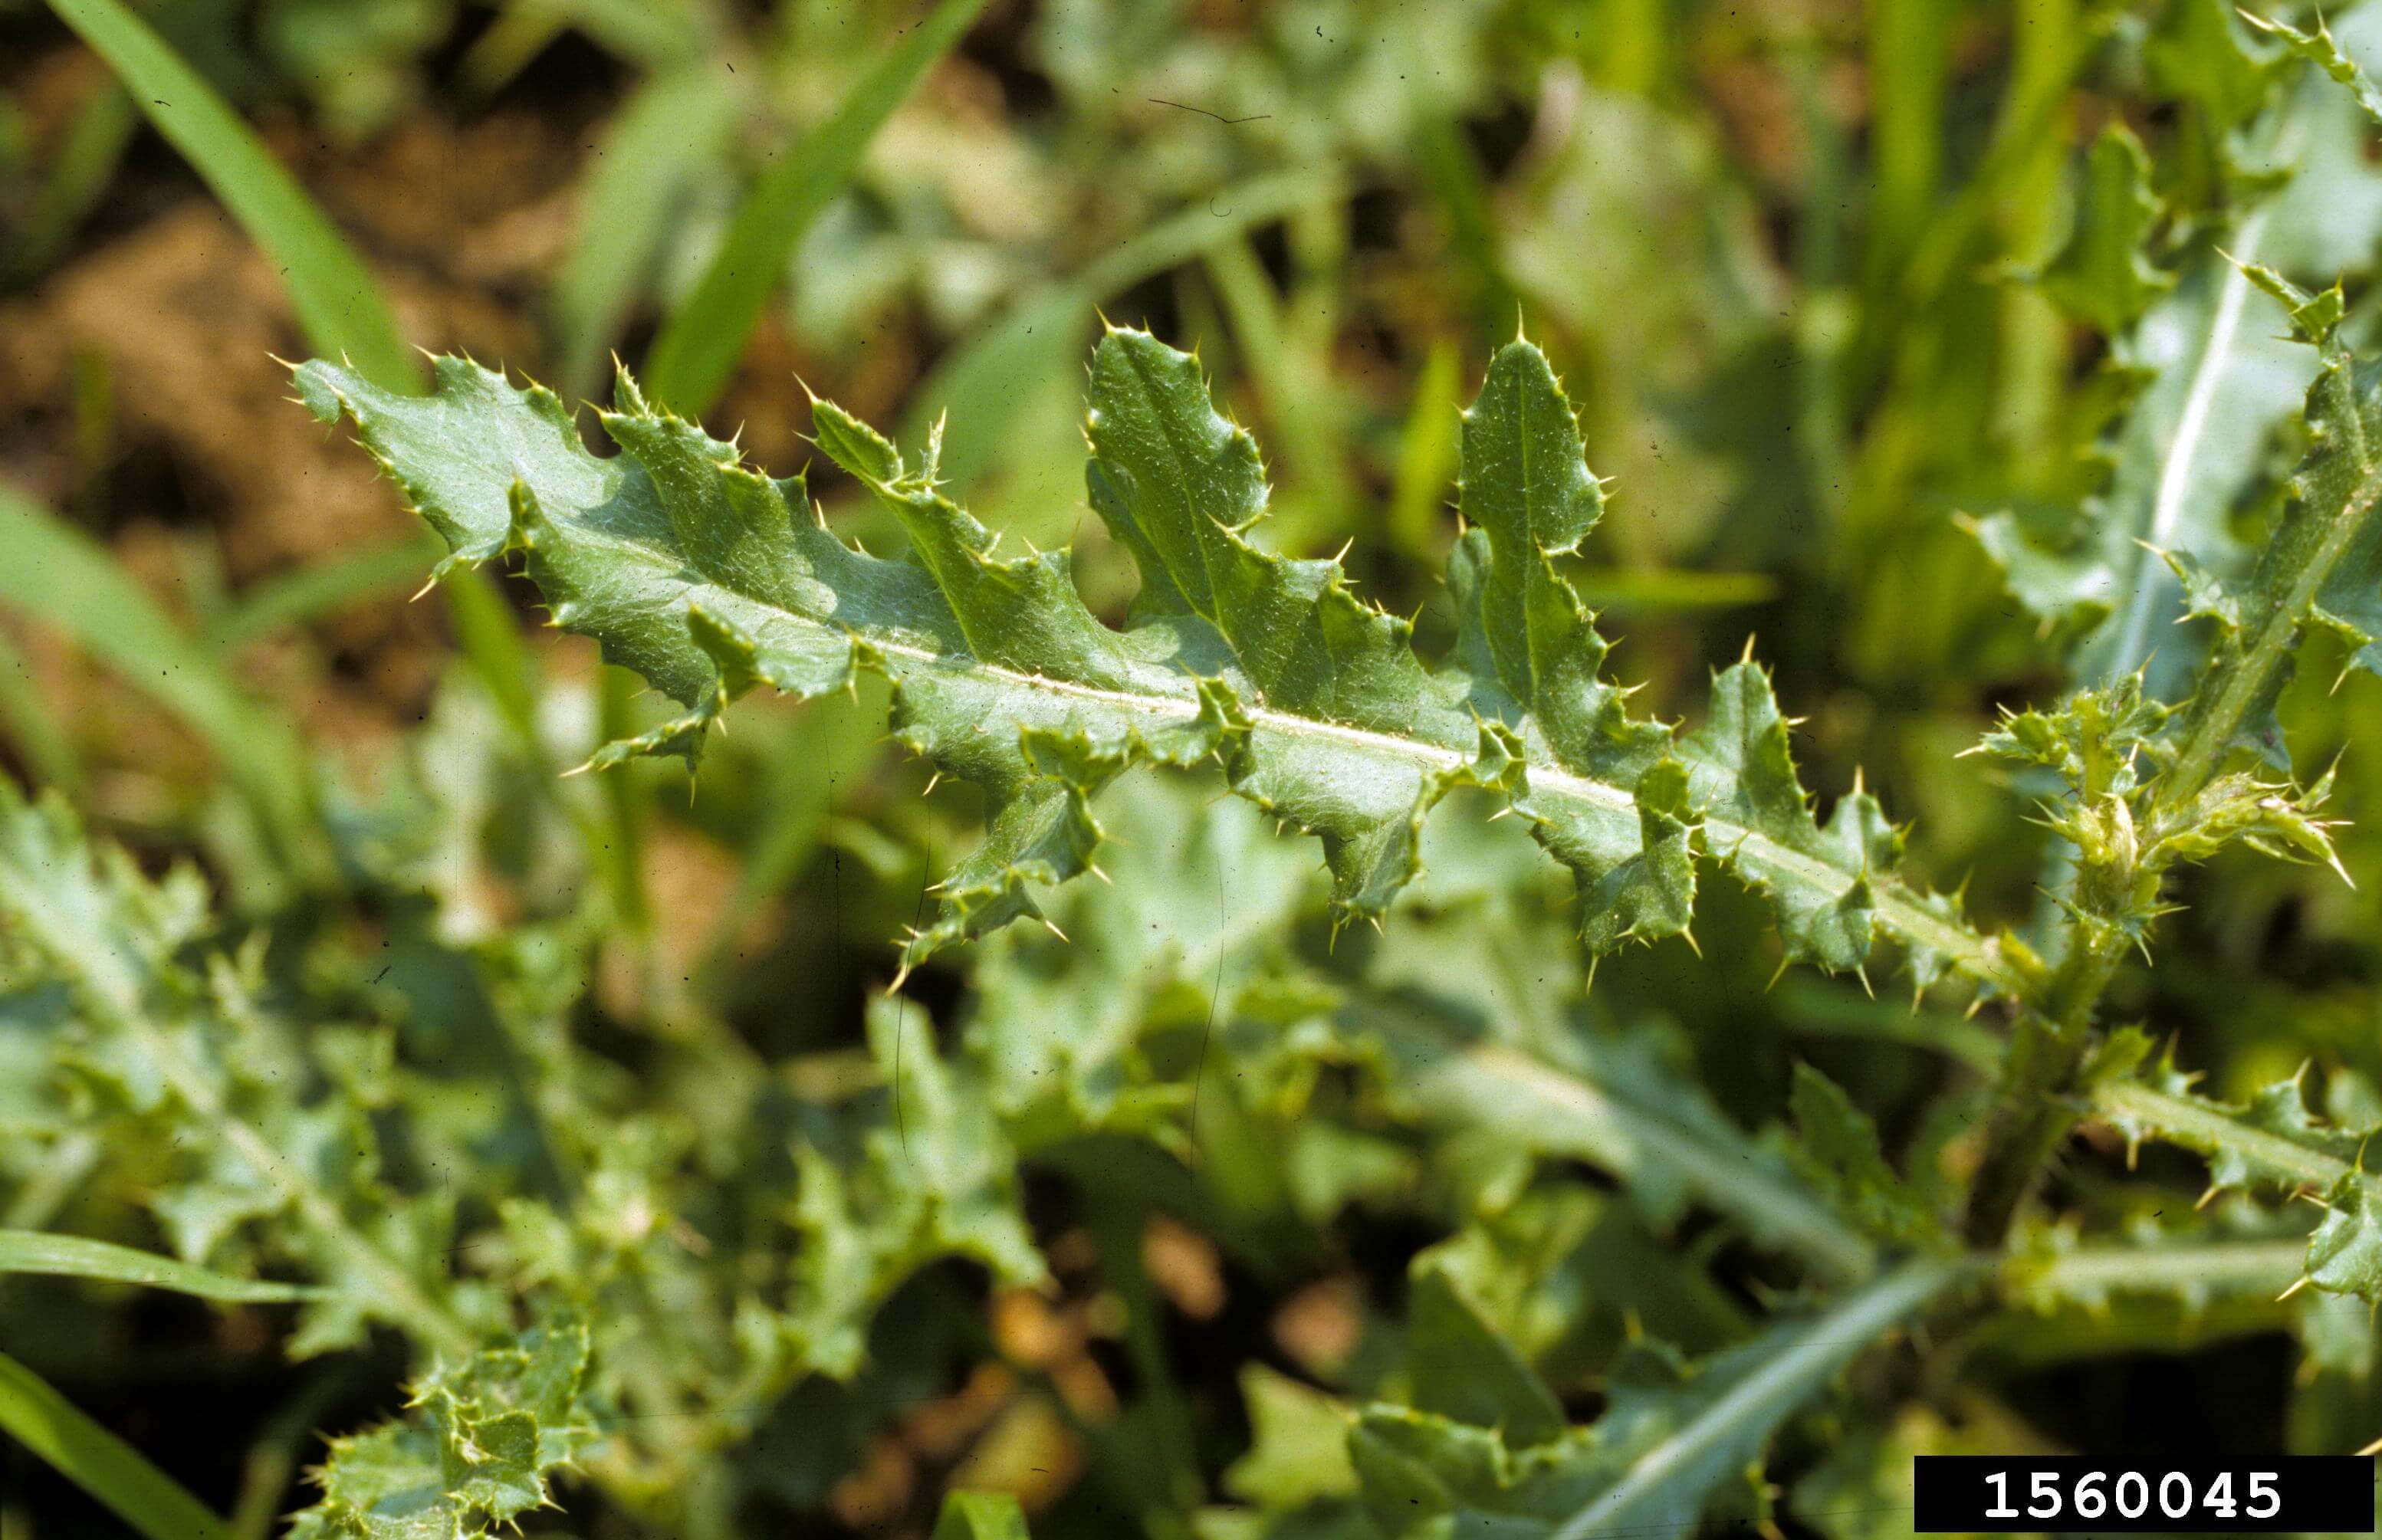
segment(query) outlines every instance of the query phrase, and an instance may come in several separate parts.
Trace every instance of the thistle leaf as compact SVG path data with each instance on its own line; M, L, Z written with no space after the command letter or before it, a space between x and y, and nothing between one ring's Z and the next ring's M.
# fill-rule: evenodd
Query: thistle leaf
M2143 381L2138 397L2106 440L2110 480L2062 532L2030 529L2007 511L1978 519L1973 529L2023 605L2059 635L2079 680L2107 685L2150 663L2152 696L2173 700L2188 690L2201 642L2167 622L2205 600L2187 594L2166 567L2204 574L2204 582L2239 583L2252 557L2229 527L2236 508L2265 481L2269 444L2300 407L2318 359L2289 342L2289 316L2251 281L2245 264L2265 263L2294 275L2367 272L2382 236L2382 181L2369 163L2373 125L2334 81L2308 71L2294 79L2244 35L2228 0L2183 0L2167 6L2145 56L2161 89L2195 103L2207 116L2214 151L2263 190L2215 240L2192 249L2172 290L2111 339L2113 364ZM2376 47L2382 12L2364 10L2343 18L2339 62Z
M2345 52L2320 14L2314 32L2305 31L2281 20L2264 18L2244 10L2241 17L2253 29L2279 39L2291 53L2316 65L2331 79L2348 88L2367 117L2382 125L2382 88L2378 88L2361 66Z
M2045 295L2069 313L2110 336L2121 332L2176 281L2173 275L2151 265L2143 251L2162 210L2151 189L2149 161L2138 139L2120 123L2105 128L2088 154L2078 191L2072 228L2058 251L2033 277Z
M792 1264L794 1298L782 1326L800 1367L847 1379L863 1366L868 1323L887 1296L919 1267L940 1256L962 1255L981 1263L1002 1283L1022 1287L1041 1282L1046 1267L1018 1207L1016 1160L974 1077L944 1062L934 1049L931 1026L897 999L873 1001L868 1017L869 1044L896 1099L890 1117L866 1135L865 1157L847 1170L804 1143L794 1147L800 1187L793 1219L802 1242Z
M2230 510L2263 471L2265 444L2301 400L2309 375L2304 353L2283 340L2284 316L2246 278L2212 251L2189 262L2179 283L2116 342L2117 361L2147 382L2105 446L2112 469L2106 489L2087 503L2065 538L2048 543L2031 538L2014 515L2001 511L1977 520L1976 534L2004 572L2014 595L2048 628L2063 635L2076 678L2103 683L2129 675L2156 653L2162 695L2188 675L2167 621L2181 605L2158 553L2182 552L2204 569L2229 573L2243 564L2244 551L2229 527ZM2273 229L2272 215L2253 214L2230 238L2235 250L2260 251Z
M1511 1448L1526 1448L1559 1436L1565 1431L1562 1406L1515 1347L1494 1332L1471 1301L1446 1259L1426 1252L1410 1270L1409 1333L1413 1342L1413 1397L1418 1409L1477 1426L1496 1429Z
M2278 1224L2290 1222L2288 1215L2264 1220L2261 1233L2237 1221L2229 1229L2250 1233L2192 1233L2179 1224L2162 1228L2155 1218L2136 1222L2126 1241L2085 1240L2074 1221L2043 1228L2020 1239L2003 1263L2002 1282L2006 1298L2046 1315L2061 1308L2079 1308L2097 1315L2107 1312L2117 1300L2131 1296L2167 1296L2176 1301L2187 1319L2196 1317L2219 1300L2244 1295L2272 1302L2302 1275L2307 1239L2303 1223L2297 1233L2276 1234Z
M1739 1128L1694 1083L1679 1035L1651 1020L1626 1030L1590 1027L1580 976L1553 904L1537 901L1545 874L1529 842L1467 816L1435 824L1420 902L1394 911L1357 974L1312 974L1298 962L1292 938L1321 905L1313 874L1245 802L1202 798L1180 777L1145 776L1109 788L1097 807L1136 834L1108 855L1114 884L1079 887L1052 900L1068 942L1020 926L989 940L974 967L978 1002L965 1027L967 1057L1019 1145L1029 1150L1090 1131L1146 1132L1187 1111L1191 1088L1152 1066L1144 1036L1211 1022L1219 1062L1228 1055L1238 1087L1274 1087L1297 1121L1318 1057L1381 1067L1389 1103L1406 1118L1451 1140L1492 1135L1519 1155L1592 1162L1622 1181L1631 1203L1660 1228L1676 1224L1692 1203L1723 1213L1760 1243L1803 1259L1827 1277L1857 1281L1875 1269L1875 1248L1770 1146ZM1356 949L1342 947L1338 961L1357 969Z
M1540 350L1517 340L1496 352L1476 404L1463 414L1461 508L1469 525L1452 557L1450 576L1474 678L1473 708L1526 734L1537 754L1586 779L1632 790L1635 807L1529 793L1515 803L1550 850L1575 869L1588 899L1585 922L1591 943L1601 950L1632 935L1649 940L1686 929L1695 897L1686 779L1667 759L1671 734L1660 724L1627 715L1624 692L1602 677L1608 648L1571 584L1556 571L1553 557L1575 552L1603 513L1603 489L1588 470L1574 412Z
M2143 57L2151 85L2160 92L2195 105L2216 136L2230 133L2256 115L2267 104L2277 63L2244 31L2240 9L2229 0L2178 0L2162 10L2154 33L2144 43Z
M2306 1106L2302 1075L2266 1085L2245 1105L2232 1106L2200 1097L2191 1090L2193 1077L2177 1071L2170 1057L2143 1079L2112 1081L2095 1090L2096 1102L2112 1125L2131 1141L2154 1138L2193 1150L2208 1158L2212 1191L2277 1189L2314 1198L2326 1214L2305 1246L2304 1277L2319 1289L2382 1302L2382 1193L2364 1168L2376 1130L2352 1131L2320 1118Z
M1339 919L1379 915L1417 870L1420 822L1452 787L1482 786L1514 803L1579 876L1592 946L1676 933L1688 921L1694 832L1773 898L1790 955L1841 968L1860 966L1879 926L1898 936L1922 980L1948 970L2007 984L2016 965L1965 924L1951 903L1905 885L1889 869L1898 841L1866 796L1847 798L1824 831L1811 820L1766 682L1750 666L1723 676L1711 727L1671 759L1667 728L1627 716L1586 611L1548 563L1584 535L1601 504L1565 402L1538 350L1518 341L1502 351L1467 427L1467 496L1480 521L1451 572L1468 636L1455 666L1426 671L1402 622L1356 597L1337 562L1278 557L1252 538L1268 493L1255 444L1213 409L1196 361L1142 333L1111 329L1095 350L1087 422L1090 502L1142 569L1130 628L1113 631L1082 606L1062 552L997 557L992 535L938 489L933 448L916 467L866 424L819 402L817 442L899 518L913 544L909 561L874 559L799 516L804 483L746 471L730 446L645 402L624 376L602 424L624 453L607 460L584 453L556 397L448 359L428 400L391 396L330 363L300 368L302 397L327 422L344 411L462 562L519 549L556 617L688 707L686 715L596 756L598 765L641 752L694 756L711 719L756 683L813 696L876 668L895 684L894 729L903 742L986 789L988 825L977 848L948 878L941 914L908 945L906 961L1035 911L1028 889L1083 873L1101 836L1087 799L1131 765L1220 761L1238 793L1321 839Z
M1533 1151L1587 1158L1623 1178L1636 1200L1658 1225L1675 1218L1689 1195L1729 1216L1755 1237L1801 1254L1834 1277L1860 1277L1874 1268L1874 1249L1798 1172L1734 1127L1701 1092L1684 1087L1680 1074L1664 1063L1651 1032L1581 1041L1565 1063L1552 1063L1492 1044L1467 1044L1455 1025L1394 999L1365 1002L1350 1011L1354 1027L1379 1040L1395 1069L1398 1098L1433 1124L1493 1128Z
M1808 1181L1834 1197L1836 1204L1862 1231L1885 1243L1903 1246L1938 1242L1945 1238L1946 1227L1921 1196L1897 1173L1885 1157L1875 1124L1835 1082L1805 1063L1798 1062L1790 1101L1797 1127L1796 1164Z
M317 1086L289 1036L274 1030L256 1004L255 956L214 956L195 966L179 955L209 924L205 887L187 867L151 881L117 848L92 843L65 802L52 796L31 804L0 776L0 933L17 941L32 962L31 977L0 984L62 988L70 1005L43 1071L82 1089L126 1148L169 1152L164 1169L148 1175L149 1204L188 1264L202 1265L219 1245L252 1227L280 1226L323 1288L309 1292L293 1351L301 1355L355 1343L374 1320L401 1326L433 1347L460 1352L473 1336L439 1296L452 1223L452 1198L396 1192L383 1182L370 1110L361 1099ZM359 1043L353 1029L323 1028L317 1044Z
M1534 1540L1575 1540L1617 1531L1645 1540L1677 1540L1694 1531L1699 1515L1720 1485L1756 1461L1779 1425L1819 1393L1853 1357L1959 1278L1958 1263L1909 1263L1811 1319L1785 1323L1692 1367L1647 1344L1627 1354L1607 1381L1607 1410L1596 1424L1518 1451L1496 1432L1408 1408L1376 1406L1362 1412L1350 1436L1351 1453L1374 1522L1396 1539L1476 1531Z
M1243 1365L1238 1378L1251 1429L1250 1450L1222 1473L1224 1490L1248 1502L1274 1510L1291 1510L1314 1501L1354 1495L1358 1485L1347 1455L1348 1412L1330 1397L1257 1362Z
M289 1540L452 1540L494 1533L534 1509L552 1506L548 1478L559 1469L570 1467L597 1436L593 1415L583 1396L589 1338L584 1323L564 1316L523 1334L509 1345L481 1351L458 1365L435 1372L413 1386L406 1416L359 1435L332 1441L329 1458L312 1476L324 1494L320 1501L294 1517Z
M1858 789L1839 800L1825 827L1816 822L1792 756L1789 723L1779 711L1766 672L1746 660L1714 676L1707 723L1679 742L1692 798L1705 808L1706 837L1748 884L1770 897L1789 956L1836 970L1859 968L1867 955L1902 842L1873 798ZM1925 980L1941 970L1945 960L1928 943L1909 939L1914 970ZM1948 926L1957 926L1957 911L1946 898L1928 896L1914 900ZM1843 885L1819 877L1822 873L1852 874Z
M2226 589L2214 655L2179 727L2176 763L2162 789L2171 802L2197 795L2237 748L2248 748L2278 768L2290 768L2273 708L2289 676L2291 656L2306 626L2319 623L2348 640L2357 666L2382 672L2382 522L2373 515L2382 493L2382 363L2353 360L2338 334L2339 304L2303 292L2269 270L2251 267L2244 276L2288 305L2319 354L2318 373L2305 401L2311 446L2291 481L2292 501L2244 582Z

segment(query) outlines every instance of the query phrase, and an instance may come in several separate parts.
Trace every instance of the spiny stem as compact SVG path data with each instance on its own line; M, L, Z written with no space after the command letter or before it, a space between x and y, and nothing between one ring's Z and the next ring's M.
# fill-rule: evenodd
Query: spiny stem
M2017 1213L2082 1110L2072 1099L2073 1085L2092 1046L2092 1015L2130 940L2113 913L2085 911L2071 925L2068 955L2054 974L2039 1005L2021 1013L2014 1027L2005 1060L1999 1101L1963 1227L1964 1237L1971 1246L1989 1249L2002 1245ZM2106 907L2116 897L2089 865L2081 874L2079 897Z

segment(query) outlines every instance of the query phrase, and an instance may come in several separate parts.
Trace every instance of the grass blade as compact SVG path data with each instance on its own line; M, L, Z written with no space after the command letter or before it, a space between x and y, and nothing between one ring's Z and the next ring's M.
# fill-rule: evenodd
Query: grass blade
M288 170L275 161L221 98L148 25L117 0L51 0L51 8L116 71L137 104L269 256L285 281L301 327L313 348L348 357L360 372L389 390L417 391L422 387L419 373L370 271Z
M78 106L31 210L27 214L0 269L14 280L29 280L46 270L103 198L139 121L132 102L118 85L106 81Z
M230 1540L222 1520L128 1444L86 1416L36 1375L6 1354L0 1354L0 1428L152 1540Z
M163 1289L202 1298L238 1302L285 1302L311 1297L321 1290L293 1284L237 1277L167 1257L87 1238L32 1230L0 1229L0 1273L87 1277Z
M223 669L216 654L195 642L101 545L20 495L0 485L0 602L55 627L174 715L204 742L257 808L260 818L292 860L301 860L316 839L305 805L305 756L295 736L280 721L254 707Z
M1280 220L1295 209L1337 196L1342 182L1336 166L1269 173L1224 189L1208 203L1196 203L1159 221L1066 278L1058 279L1019 299L998 320L942 361L915 390L903 420L902 436L920 440L938 418L948 418L942 465L944 475L957 484L967 484L994 468L1012 435L1006 430L1020 397L1068 374L1072 360L1095 330L1096 306L1137 283L1203 255L1220 244Z
M784 154L749 194L713 260L687 300L669 318L646 360L645 385L653 397L692 417L715 405L787 260L815 218L848 184L876 130L974 20L986 0L941 0L927 18L857 84L830 118Z
M1443 513L1443 490L1456 475L1461 357L1454 343L1443 339L1433 342L1417 383L1412 403L1402 434L1387 515L1388 534L1393 544L1410 559L1430 564L1442 560L1449 521Z
M83 783L83 768L74 743L32 681L28 661L10 639L0 634L0 727L22 756L24 764L43 783L77 795Z
M670 221L690 186L727 142L738 100L728 77L691 67L644 84L608 125L579 196L578 227L551 294L551 321L560 364L559 384L573 396L594 390L607 344L615 339L669 231Z
M233 650L252 641L382 595L407 593L419 586L422 569L436 562L439 553L435 537L420 531L411 535L313 563L261 581L245 591L204 629L203 640L217 650Z

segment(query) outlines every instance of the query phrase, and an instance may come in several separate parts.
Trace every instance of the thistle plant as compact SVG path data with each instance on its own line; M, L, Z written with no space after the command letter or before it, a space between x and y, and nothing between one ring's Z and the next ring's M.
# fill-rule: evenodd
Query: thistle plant
M2366 523L2382 482L2364 446L2380 408L2340 337L2340 292L2309 295L2260 267L2247 278L2282 300L2319 361L2290 508L2243 581L2229 583L2176 556L2200 615L2222 633L2179 709L2145 695L2141 672L2008 718L1980 747L2060 778L2043 816L2078 852L2050 961L2016 935L1987 933L1900 869L1901 835L1858 787L1817 820L1768 678L1750 657L1715 674L1703 722L1690 732L1631 712L1591 616L1557 565L1594 527L1604 499L1553 372L1526 339L1500 348L1462 427L1461 537L1447 571L1459 636L1435 667L1417 657L1409 624L1358 599L1337 561L1280 557L1259 543L1267 486L1253 441L1214 408L1196 361L1140 331L1111 327L1093 355L1086 425L1089 503L1143 574L1129 626L1114 630L1083 607L1065 551L997 555L995 537L948 496L932 437L915 460L840 408L815 400L817 445L898 519L910 556L878 558L838 540L810 505L804 481L749 471L733 447L647 401L624 373L600 424L620 453L592 456L559 400L463 360L442 360L431 397L395 397L327 362L298 370L300 393L325 422L344 416L451 549L450 567L518 554L559 626L590 636L687 710L594 756L598 768L644 753L697 759L722 714L757 685L808 698L848 688L863 669L890 681L893 734L910 750L985 790L983 837L941 886L939 913L903 944L907 966L1040 911L1036 897L1099 869L1103 835L1094 799L1129 772L1209 767L1259 813L1321 842L1333 925L1384 919L1418 874L1433 806L1463 788L1519 820L1575 879L1578 944L1587 957L1688 932L1701 862L1724 866L1768 901L1786 960L1863 973L1889 947L1916 985L1990 1002L2011 1024L1983 1160L1957 1216L1895 1172L1866 1118L1826 1078L1808 1069L1795 1098L1803 1152L1774 1179L1801 1192L1749 1204L1712 1162L1729 1141L1690 1112L1663 1156L1705 1199L1799 1241L1851 1286L1821 1316L1785 1324L1578 1431L1453 1284L1431 1274L1452 1352L1487 1360L1415 1368L1417 1404L1364 1411L1350 1425L1350 1459L1374 1522L1403 1534L1428 1513L1502 1516L1565 1538L1627 1525L1685 1534L1700 1503L1856 1352L1982 1277L2061 1138L2095 1100L2130 1132L2217 1152L2220 1182L2323 1182L2331 1215L2310 1241L2308 1281L2374 1299L2353 1135L2322 1129L2296 1103L2236 1114L2140 1080L2141 1034L2106 1032L2098 1002L2116 968L2149 943L2170 872L2236 843L2288 858L2332 862L2323 779L2302 788L2273 758L2272 706L2307 626L2353 631L2381 578ZM1620 1109L1596 1120L1630 1121L1626 1073L1599 1068L1580 1077ZM1468 1050L1427 1045L1403 1072L1429 1085ZM1032 1248L977 1236L979 1256L1031 1277ZM915 1089L927 1122L949 1116L939 1069ZM840 1203L829 1167L808 1166L804 1204ZM2227 1132L2266 1125L2288 1150L2236 1150ZM1496 1089L1468 1110L1494 1126ZM1085 1097L1063 1114L1098 1126Z

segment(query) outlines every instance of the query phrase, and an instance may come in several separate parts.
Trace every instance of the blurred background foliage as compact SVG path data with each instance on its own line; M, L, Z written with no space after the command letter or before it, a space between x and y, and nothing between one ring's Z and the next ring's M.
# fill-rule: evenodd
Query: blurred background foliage
M1332 1407L1430 1374L1408 1313L1434 1269L1455 1270L1576 1416L1641 1331L1698 1352L1727 1344L1802 1273L1710 1183L1668 1179L1633 1116L1773 1162L1798 1059L1824 1067L1904 1150L1958 1172L1970 1134L1918 1109L1995 1051L1985 1028L1778 967L1754 902L1717 883L1697 937L1608 959L1590 995L1557 879L1459 813L1388 934L1329 936L1308 849L1260 837L1208 787L1124 788L1120 880L1050 903L1070 938L1003 934L884 997L897 934L973 829L972 793L937 788L883 740L882 699L747 706L694 781L653 762L559 777L663 704L536 624L527 586L469 573L411 603L427 545L365 458L290 406L278 365L325 342L292 299L290 254L171 128L178 106L88 47L105 6L0 4L0 759L156 874L190 862L198 909L157 931L161 969L236 954L264 1032L348 1089L419 1226L403 1243L464 1321L497 1320L510 1287L584 1295L621 1422L543 1527L593 1534L924 1534L948 1485L1015 1491L1043 1535L1364 1536ZM1094 607L1121 614L1132 578L1082 497L1080 366L1102 312L1194 348L1269 454L1278 547L1351 557L1367 589L1442 644L1456 409L1518 321L1562 369L1613 507L1573 575L1625 638L1616 668L1673 716L1758 632L1823 801L1865 775L1911 832L1912 864L1992 922L2024 925L2058 856L2022 817L2033 789L1958 753L2002 705L2178 657L2172 626L2075 602L2093 560L2083 510L2159 498L2179 416L2211 440L2185 515L2249 536L2309 366L2256 354L2196 408L2176 363L2229 302L2245 339L2282 329L2216 254L2224 240L2363 303L2382 229L2382 177L2355 111L2260 51L2220 1L1327 0L159 0L138 12L359 251L399 337L597 397L614 355L780 473L806 461L804 385L915 440L945 413L944 471L987 524L1043 546L1073 540ZM1801 1534L1897 1532L1881 1473L1911 1448L2347 1448L2382 1430L2368 1349L2292 1356L2317 1307L2232 1295L2066 1302L1951 1345L1980 1378L1852 1439L1791 1438L1737 1517ZM0 1344L253 1535L301 1503L318 1440L399 1409L403 1334L31 1277L0 1279ZM2382 911L2322 871L2229 858L2193 875L2159 959L2112 996L2230 1094L2315 1061L2382 1078ZM51 1106L34 1069L59 1008L31 988L0 1001L0 1226L69 1228L241 1270L279 1257L133 1108ZM2382 691L2319 656L2285 704L2302 764L2382 727ZM113 1520L15 1447L0 1452L0 1535L95 1534ZM2114 1143L2062 1168L2062 1207L2099 1226L2193 1194L2188 1160L2122 1189ZM973 1076L943 1124L894 1126L887 1088L900 1043ZM799 1354L755 1348L771 1278L850 1244L865 1281L798 1283ZM2343 860L2373 870L2382 760L2342 764ZM849 483L814 466L827 521L882 555L901 537ZM1521 1093L1483 1044L1563 1067L1543 1105ZM574 1229L543 1226L517 1195L571 1192ZM2382 64L2382 27L2334 18L2351 53ZM937 1204L992 1214L954 1247ZM840 1213L795 1168L843 1170Z

